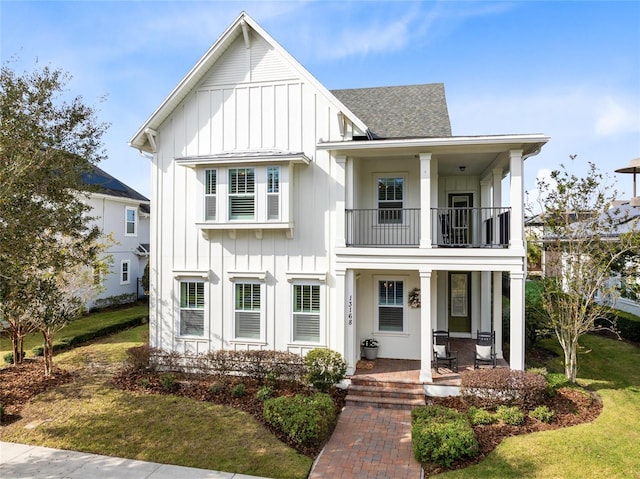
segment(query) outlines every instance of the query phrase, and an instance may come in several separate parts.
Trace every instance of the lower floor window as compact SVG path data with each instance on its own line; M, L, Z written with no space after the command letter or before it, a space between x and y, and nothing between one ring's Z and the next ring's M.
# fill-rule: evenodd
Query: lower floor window
M196 281L182 281L180 284L180 335L204 336L204 309L205 305L204 292L204 283Z
M314 343L320 342L320 285L312 285L294 284L293 289L293 341L315 342Z
M393 280L378 280L378 331L385 332L404 332L404 288L403 281Z
M235 338L257 339L261 339L261 285L258 283L235 283L235 309L234 313L235 325Z
M121 263L121 279L120 283L123 284L129 284L130 282L130 261L128 260L123 260Z

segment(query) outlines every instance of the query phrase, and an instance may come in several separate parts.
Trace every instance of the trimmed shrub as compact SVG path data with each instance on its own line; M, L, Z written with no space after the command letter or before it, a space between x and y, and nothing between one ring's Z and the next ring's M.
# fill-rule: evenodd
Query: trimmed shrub
M412 442L414 457L421 463L436 463L447 467L463 457L472 457L478 454L479 447L472 428L466 416L456 411L438 406L425 406L412 410Z
M214 382L214 383L210 385L208 389L209 393L213 395L217 395L221 393L224 389L224 387L221 383L217 382Z
M468 411L469 420L473 426L481 425L489 425L495 423L497 420L494 414L483 408L478 408L471 406Z
M461 395L464 401L473 406L493 408L503 404L518 406L524 409L530 409L541 403L544 398L547 386L547 380L541 375L523 371L511 370L504 368L480 369L469 371L464 371L461 375Z
M308 353L305 358L305 364L307 371L305 379L317 389L322 392L328 391L330 387L344 379L346 373L347 365L340 353L327 349L316 348Z
M13 352L8 352L10 353L6 353L3 357L3 361L8 364L12 364L14 360L14 357ZM26 355L26 354L24 351L22 354L22 359L24 359Z
M132 347L126 350L126 358L125 363L126 367L136 371L154 370L153 364L150 359L154 350L147 344L144 345Z
M244 383L239 383L232 388L231 393L232 397L237 398L243 397L246 391L246 387Z
M324 393L317 393L311 396L297 395L293 397L282 397L267 399L264 403L263 415L267 423L283 432L293 443L307 447L314 447L322 445L329 437L335 426L337 418L336 408L330 396Z
M548 423L552 422L555 416L555 412L546 406L542 405L537 407L529 413L529 416L538 420L544 423Z
M548 384L548 389L553 391L558 389L572 385L571 381L567 378L565 374L561 373L548 373L546 376L547 386Z
M500 420L506 424L515 426L519 426L523 424L525 420L525 416L520 409L516 406L508 406L502 405L497 407L496 413L496 417Z
M236 351L223 349L208 352L199 356L186 359L195 363L195 368L201 372L223 378L235 373L240 375L247 376L262 383L273 381L283 378L289 380L300 381L304 375L304 360L300 355L288 352L267 350L261 351ZM163 353L158 359L163 360L170 353Z
M263 402L273 396L273 391L270 387L266 386L262 386L256 393L256 399Z
M39 357L44 355L44 346L36 346L32 348L32 353L35 357Z
M163 389L169 392L173 392L177 387L178 386L175 375L170 374L166 374L161 377L161 382Z
M145 389L149 387L150 383L150 382L149 378L143 377L138 380L138 383L141 387Z

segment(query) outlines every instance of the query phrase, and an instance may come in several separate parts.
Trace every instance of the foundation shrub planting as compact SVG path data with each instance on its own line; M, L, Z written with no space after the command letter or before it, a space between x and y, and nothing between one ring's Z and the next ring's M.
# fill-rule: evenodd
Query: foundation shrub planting
M511 406L501 405L496 408L496 416L499 420L508 425L517 426L524 424L525 420L525 416L523 412L516 406Z
M327 349L322 349L318 348L311 351L306 355L305 360L306 373L305 378L307 382L313 385L313 387L322 392L327 392L330 387L344 379L346 372L347 366L346 362L338 352Z
M435 463L446 467L450 467L453 463L466 457L475 457L479 451L479 446L467 416L454 410L440 406L425 406L412 410L412 443L414 456L419 463Z
M497 420L494 414L487 410L483 408L478 408L472 405L468 410L468 415L470 421L473 426L494 424Z
M529 416L542 422L547 424L552 422L555 416L555 412L545 405L542 405L537 407L529 413Z
M284 433L292 442L304 447L317 447L326 441L333 430L337 419L336 407L331 397L324 393L317 393L311 396L298 395L292 396L283 396L265 400L263 411L264 419L268 424Z
M246 391L246 385L243 383L239 383L231 389L231 393L232 397L237 398L243 397Z
M268 399L273 396L273 391L271 387L267 386L262 386L256 393L256 399L263 402L267 399Z
M172 392L176 390L178 386L178 384L174 375L170 374L166 374L161 377L161 382L163 389L167 391L168 392Z
M523 371L512 370L505 368L498 368L494 369L478 369L471 371L464 371L461 376L461 396L467 404L478 407L483 407L491 409L501 405L517 406L523 409L532 409L541 403L545 397L547 385L547 380L542 375Z

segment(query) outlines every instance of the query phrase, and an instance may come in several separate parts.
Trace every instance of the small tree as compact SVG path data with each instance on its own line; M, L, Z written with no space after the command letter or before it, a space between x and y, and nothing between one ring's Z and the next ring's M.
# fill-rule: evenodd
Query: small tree
M541 300L549 322L564 352L565 373L568 379L575 382L577 374L578 353L578 341L581 336L602 327L597 320L605 317L607 307L598 298L616 298L617 290L611 279L614 271L634 266L632 262L620 262L621 258L632 252L637 254L640 243L636 221L630 221L628 213L612 204L616 194L615 190L610 189L607 178L599 172L594 164L590 163L587 175L583 178L568 173L563 165L551 174L551 181L538 180L538 187L541 193L542 211L541 218L545 228L544 242L546 274Z

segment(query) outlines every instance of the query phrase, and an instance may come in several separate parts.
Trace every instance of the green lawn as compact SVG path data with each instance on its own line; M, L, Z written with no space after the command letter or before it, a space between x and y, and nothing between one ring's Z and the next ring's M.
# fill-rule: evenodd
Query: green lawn
M506 440L481 463L470 468L438 475L443 478L597 478L640 478L640 366L640 348L626 343L589 334L581 340L583 348L579 358L579 382L596 390L603 399L603 412L594 422L564 429L513 437ZM552 365L554 370L562 371L560 360L556 359ZM547 344L551 348L555 348L551 339Z
M307 477L312 461L281 442L249 414L228 407L167 395L140 394L119 390L110 384L111 373L94 368L96 364L118 366L125 358L127 348L143 343L148 334L147 325L130 329L93 343L56 355L55 364L77 373L72 382L42 394L23 409L21 420L0 429L0 440L89 452L142 460L282 479L302 479Z
M55 335L55 342L59 342L64 339L91 332L104 327L118 324L143 315L148 315L148 305L144 304L135 304L135 305L121 309L94 313L80 318L69 323L60 331ZM24 350L28 358L32 356L32 348L36 346L41 346L43 341L41 333L33 333L26 336L24 342ZM10 339L2 335L0 338L0 359L7 353L12 352L12 348Z

